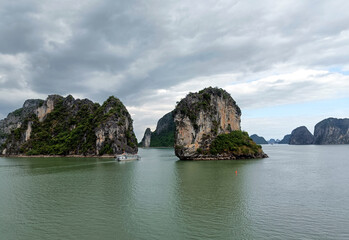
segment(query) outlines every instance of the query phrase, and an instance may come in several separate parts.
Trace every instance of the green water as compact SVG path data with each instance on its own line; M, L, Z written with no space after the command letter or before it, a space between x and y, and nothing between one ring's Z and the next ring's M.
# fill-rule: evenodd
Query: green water
M120 163L105 159L63 158L0 158L0 239L177 239L349 239L349 146L302 146L275 145L262 147L271 158L261 160L229 161L181 162L173 155L173 149L140 149L141 161Z

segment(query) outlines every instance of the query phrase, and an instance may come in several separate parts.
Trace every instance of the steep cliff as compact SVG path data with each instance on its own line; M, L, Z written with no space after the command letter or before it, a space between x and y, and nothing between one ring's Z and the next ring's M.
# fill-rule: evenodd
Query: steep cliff
M240 121L241 111L237 104L227 92L222 89L214 88L210 87L202 90L197 93L190 93L178 103L174 112L175 130L175 154L182 160L202 160L225 159L252 158L265 156L261 149L260 145L256 145L245 132L240 132ZM226 148L222 149L222 147L226 143Z
M314 140L314 137L310 132L304 125L293 130L291 134L289 144L292 145L306 145L313 144Z
M278 143L280 144L289 144L290 142L291 134L286 134L288 135L285 135L283 139Z
M344 119L328 118L316 124L314 132L314 143L317 144L349 144L349 119Z
M16 110L8 114L8 115L5 119L1 120L0 121L0 145L4 144L8 136L9 134L10 136L11 131L16 129L20 127L25 118L29 116L34 113L35 113L36 109L42 105L44 101L45 100L37 99L30 99L25 101L22 107L22 108Z
M141 142L139 144L140 147L144 147L146 148L150 147L151 139L151 137L152 133L150 128L147 128L145 132Z
M110 97L104 102L102 106L87 99L80 100L76 100L70 95L65 98L58 95L50 95L47 99L36 106L21 120L17 127L12 129L2 147L3 154L14 155L22 154L29 155L92 155L119 154L123 152L133 153L137 153L137 141L133 132L132 120L127 110L120 100L114 97Z
M148 127L147 130L146 129L143 139L149 141L149 145L146 145L147 141L142 141L139 145L139 146L144 147L173 147L174 145L174 137L175 127L173 115L173 112L170 112L166 114L161 118L160 118L157 124L156 130L152 133Z
M268 144L268 142L264 139L265 138L257 135L258 134L254 134L249 137L257 144Z

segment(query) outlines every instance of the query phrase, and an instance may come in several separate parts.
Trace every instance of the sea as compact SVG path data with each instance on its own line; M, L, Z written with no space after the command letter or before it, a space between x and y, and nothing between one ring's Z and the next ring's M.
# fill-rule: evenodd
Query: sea
M10 240L69 239L152 239L293 239L349 239L349 145L298 146L284 145L262 145L269 158L250 160L207 161L180 161L174 154L174 149L138 149L142 160L129 162L117 162L113 159L91 158L0 158L0 239Z

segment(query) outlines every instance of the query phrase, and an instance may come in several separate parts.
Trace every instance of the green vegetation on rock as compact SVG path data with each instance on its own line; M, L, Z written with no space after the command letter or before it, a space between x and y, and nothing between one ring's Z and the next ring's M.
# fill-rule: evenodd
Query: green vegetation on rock
M221 154L231 154L239 156L240 155L252 155L261 154L262 150L261 146L255 143L249 136L247 132L241 131L232 131L231 133L218 135L212 142L210 146L210 154L214 155Z
M23 120L20 128L13 130L2 147L7 149L7 154L46 155L97 155L121 153L124 151L131 152L137 152L136 139L132 125L132 120L127 110L120 100L112 96L101 106L86 99L82 100L75 100L71 95L66 98L56 95L52 95L50 100L54 101L54 107L52 111L46 115L44 121L40 122L36 114L33 114ZM30 139L25 140L26 132L30 124L31 128ZM97 133L98 131L103 140L97 144ZM108 138L112 135L113 139Z
M150 147L173 147L174 143L174 130L170 130L170 131L165 132L158 135L156 132L153 132L151 136L151 140Z
M35 115L26 121L32 121L32 127L31 138L26 142L25 142L21 148L21 152L25 153L28 155L37 155L41 154L46 155L89 154L93 154L95 151L96 145L95 147L96 138L94 131L96 124L96 120L93 113L97 108L89 108L87 105L79 104L76 114L71 114L67 105L63 104L63 99L59 99L55 104L55 108L42 123L38 121L37 117ZM22 124L26 127L27 124Z

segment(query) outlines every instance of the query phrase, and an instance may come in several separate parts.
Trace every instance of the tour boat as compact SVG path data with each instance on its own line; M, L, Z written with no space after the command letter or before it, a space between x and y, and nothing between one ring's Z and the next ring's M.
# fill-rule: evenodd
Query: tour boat
M115 160L120 161L128 161L135 160L139 160L142 158L139 155L135 154L120 154L122 155L117 155Z

